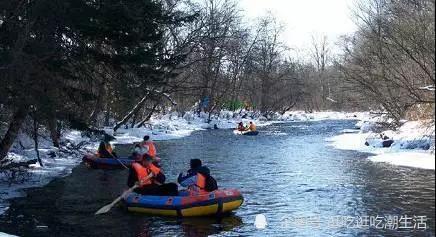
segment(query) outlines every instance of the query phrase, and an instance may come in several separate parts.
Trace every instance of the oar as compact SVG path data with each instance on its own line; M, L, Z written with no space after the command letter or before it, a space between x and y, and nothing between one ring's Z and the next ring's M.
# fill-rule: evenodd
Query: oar
M110 155L122 165L125 169L130 169L125 165L116 157L111 153L113 152L110 152Z
M129 169L126 165L122 163L119 159L112 154L111 154L113 158L119 162L125 169Z
M96 215L104 214L110 211L115 204L116 204L132 192L133 192L133 190L139 187L139 184L136 184L130 188L117 198L111 203L99 209L95 214ZM143 182L148 180L153 177L153 176L152 172L151 174L142 180Z

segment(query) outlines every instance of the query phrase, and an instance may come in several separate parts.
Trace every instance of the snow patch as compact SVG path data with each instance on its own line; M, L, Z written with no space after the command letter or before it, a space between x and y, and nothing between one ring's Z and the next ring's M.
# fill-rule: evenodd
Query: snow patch
M434 145L435 139L435 126L429 121L403 121L404 123L397 131L387 130L379 132L380 128L377 122L386 121L379 117L367 117L357 123L355 127L359 129L354 132L350 130L345 131L341 134L327 139L333 148L347 150L353 150L370 153L374 155L369 158L374 162L382 162L400 166L405 166L424 169L435 169ZM393 143L388 147L383 147L390 143Z
M1 232L0 233L0 237L19 237L17 236L8 234Z
M435 170L435 159L434 155L425 152L410 151L412 152L402 152L388 153L375 156L368 158L374 162L381 162L399 166L404 166L425 169Z

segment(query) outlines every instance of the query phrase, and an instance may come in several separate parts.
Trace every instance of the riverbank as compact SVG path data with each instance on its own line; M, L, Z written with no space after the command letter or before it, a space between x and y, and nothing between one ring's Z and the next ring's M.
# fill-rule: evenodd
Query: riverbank
M8 234L1 232L0 233L0 237L16 237L18 236Z
M401 166L433 170L435 169L435 128L432 121L403 121L403 125L395 131L382 129L377 125L383 120L378 116L372 116L359 121L356 125L356 129L344 131L340 135L327 139L333 147L338 149L359 151L373 154L368 158L373 162L390 164L394 166Z
M188 112L182 115L175 112L170 114L154 116L146 126L141 128L121 128L114 134L112 128L105 128L106 132L113 135L116 139L112 144L126 144L141 141L144 135L150 135L154 141L160 141L174 139L179 139L188 136L195 131L218 128L219 129L231 129L237 126L235 124L241 121L245 123L253 121L260 127L269 125L273 123L300 121L338 120L343 119L364 119L369 113L322 112L306 113L303 111L291 111L281 115L276 114L271 118L260 117L252 112L248 112L236 113L228 111L224 111L218 116L213 116L210 123L207 122L208 114L203 113L198 116ZM84 136L78 131L68 131L63 134L61 141L62 147L59 149L52 146L50 140L46 138L41 138L39 151L43 163L43 167L37 164L31 166L27 169L20 169L19 173L0 172L0 214L7 210L8 206L7 199L18 197L25 195L23 189L43 186L50 182L53 178L69 175L72 169L79 164L84 153L96 151L98 141ZM22 133L7 157L14 162L23 162L35 159L36 155L33 145L32 139ZM11 177L13 175L18 175L17 178Z

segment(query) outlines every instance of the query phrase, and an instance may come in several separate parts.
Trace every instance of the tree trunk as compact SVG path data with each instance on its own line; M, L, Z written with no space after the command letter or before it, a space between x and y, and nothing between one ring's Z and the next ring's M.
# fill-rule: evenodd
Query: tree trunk
M42 161L40 157L39 149L38 136L38 124L36 118L34 118L33 121L33 130L34 148L37 156L37 160L41 167L43 167L43 165Z
M59 148L60 146L60 141L59 143L60 137L60 135L57 128L57 122L55 117L51 117L53 118L49 118L48 123L48 127L50 132L50 136L52 140L53 146Z
M149 97L150 92L147 92L147 93L128 113L121 121L117 123L113 129L115 131L121 127L123 125L128 122L128 121L134 114L138 112Z
M2 161L7 155L16 138L21 127L28 113L29 106L22 106L15 112L12 118L12 121L10 122L8 130L5 135L2 139L0 143L0 161Z
M151 117L155 111L159 104L159 102L155 102L154 106L153 107L149 113L136 127L139 128L143 126L146 122L150 120Z

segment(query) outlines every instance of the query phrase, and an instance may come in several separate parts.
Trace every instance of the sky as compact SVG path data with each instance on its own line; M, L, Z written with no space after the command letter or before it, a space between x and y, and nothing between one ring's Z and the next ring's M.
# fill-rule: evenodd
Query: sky
M352 16L351 9L353 5L353 0L239 0L244 15L250 19L266 15L269 10L279 21L285 25L285 31L283 34L283 39L292 49L297 50L298 54L304 55L309 53L309 48L312 42L312 36L320 37L326 35L331 45L332 51L335 51L335 44L338 40L339 36L352 33L356 28L352 20Z

